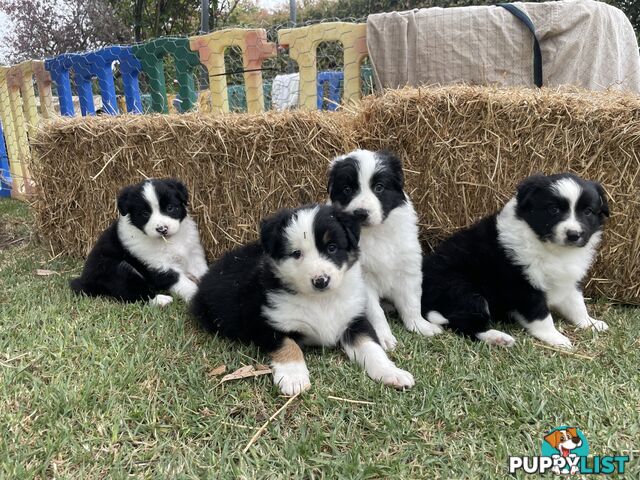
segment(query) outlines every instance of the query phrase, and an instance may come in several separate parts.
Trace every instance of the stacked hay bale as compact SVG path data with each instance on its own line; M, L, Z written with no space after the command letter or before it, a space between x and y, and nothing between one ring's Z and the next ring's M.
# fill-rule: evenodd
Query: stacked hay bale
M518 182L529 174L569 171L603 183L610 200L612 214L597 264L592 272L587 292L631 303L640 303L640 99L614 93L451 86L440 88L394 90L365 100L356 113L301 112L257 114L138 116L66 119L47 124L33 142L36 163L34 173L40 190L35 205L41 235L56 253L84 256L103 228L116 217L115 197L120 186L146 178L171 176L183 179L192 192L192 211L199 223L206 250L211 258L236 244L256 238L259 219L278 208L325 200L328 160L355 147L395 150L404 160L408 188L419 214L427 250L449 233L501 207L511 197Z
M117 216L116 195L122 186L151 177L175 177L183 180L192 193L190 210L199 224L205 248L212 259L234 245L257 238L258 223L263 216L279 208L324 200L326 171L331 157L353 148L348 132L351 119L346 115L298 112L257 115L226 115L214 117L198 115L89 117L58 120L45 126L33 143L36 158L34 175L40 191L34 203L39 231L54 252L78 256L86 255L99 234Z
M608 194L612 214L596 266L592 271L587 291L627 302L640 303L640 98L612 92L587 92L583 90L561 90L505 89L463 86L393 90L378 97L369 97L362 106L355 124L355 137L363 148L393 150L403 157L409 191L419 213L425 242L431 246L461 226L467 225L502 206L511 197L518 182L532 173L541 172L546 174L571 171L585 178L602 182Z

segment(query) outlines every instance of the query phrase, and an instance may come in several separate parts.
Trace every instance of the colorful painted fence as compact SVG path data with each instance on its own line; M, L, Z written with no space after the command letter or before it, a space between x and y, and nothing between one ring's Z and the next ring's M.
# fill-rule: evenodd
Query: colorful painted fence
M160 38L132 46L116 45L89 52L64 54L49 59L28 61L17 65L0 67L0 194L23 198L31 193L33 188L29 174L30 155L29 138L42 120L59 114L64 116L129 113L133 114L182 112L196 110L213 114L238 111L261 112L272 108L272 79L264 80L265 70L283 73L298 70L286 107L334 110L342 103L358 103L364 84L371 84L371 71L361 67L367 54L365 24L330 22L296 28L282 29L277 32L277 42L269 40L265 28L234 28L188 38ZM343 60L320 67L317 53L320 45L328 42L340 43ZM242 67L237 71L228 71L225 60L230 48L240 52ZM279 54L288 49L288 63L278 62ZM227 83L231 74L242 77L242 82ZM271 61L272 68L265 68L266 61ZM173 78L171 85L167 85L166 78ZM100 106L96 105L95 98L100 98Z

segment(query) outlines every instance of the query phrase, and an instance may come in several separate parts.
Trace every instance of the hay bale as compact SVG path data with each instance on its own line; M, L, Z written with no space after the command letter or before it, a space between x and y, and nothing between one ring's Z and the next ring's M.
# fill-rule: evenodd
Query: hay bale
M354 148L348 136L350 117L344 114L297 113L233 114L213 117L195 114L154 116L91 117L62 119L46 124L32 142L35 161L34 176L40 190L34 204L39 232L54 252L77 256L85 256L99 234L117 215L115 197L121 186L150 177L178 177L185 182L191 193L191 211L199 224L205 248L211 259L237 244L256 238L258 221L266 214L284 206L291 206L324 200L326 193L326 171L331 157Z
M431 246L450 233L501 207L513 193L516 183L534 172L552 173L571 171L583 177L602 182L609 197L612 214L597 263L591 273L587 291L628 303L640 303L640 126L640 98L619 93L560 90L503 89L464 86L394 90L365 100L355 121L355 138L362 148L391 150L400 154L405 163L408 188L420 216L424 241Z

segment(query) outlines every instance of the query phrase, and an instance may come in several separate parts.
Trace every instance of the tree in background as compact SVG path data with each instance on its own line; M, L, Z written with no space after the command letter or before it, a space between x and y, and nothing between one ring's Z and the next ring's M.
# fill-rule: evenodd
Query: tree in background
M193 35L198 33L200 25L200 0L135 0L131 1L109 0L109 2L124 22L132 27L134 40L138 42L162 36L187 35ZM209 26L212 30L225 25L234 25L238 23L236 17L238 13L243 12L247 14L254 13L258 14L260 10L252 0L210 0Z
M6 13L12 22L12 27L3 40L7 43L7 60L14 63L33 58L44 58L67 52L88 50L106 45L126 42L132 39L129 30L116 15L111 5L106 0L0 0L0 9Z
M162 36L182 36L198 34L200 26L200 0L0 0L0 10L7 14L13 26L3 39L9 63L31 58L44 58L67 52L91 50L109 44L138 42ZM445 7L496 4L489 0L298 0L298 23L328 19L365 19L368 14L438 6ZM266 28L286 25L289 19L288 2L282 0L281 6L274 11L268 11L256 0L210 0L210 29L214 30L228 26L261 26ZM626 13L636 31L640 31L640 0L605 0ZM270 28L270 39L275 40L274 34L275 30Z
M32 58L44 58L68 52L91 50L109 44L125 44L165 36L182 36L198 34L200 22L200 0L0 0L0 10L6 13L13 25L1 40L6 44L7 56L6 61L13 63ZM258 7L254 0L210 0L210 26L212 30L226 25L249 24L251 17L255 20L268 17L268 12Z
M494 5L501 2L495 0L303 0L299 2L298 18L302 21L317 20L331 18L345 19L350 18L363 19L369 14L386 12L410 10L416 8L443 7L455 7L479 5ZM605 2L622 10L630 20L636 32L640 32L640 2L636 0L604 0ZM527 0L535 2L547 1L549 0ZM285 10L283 6L280 10Z

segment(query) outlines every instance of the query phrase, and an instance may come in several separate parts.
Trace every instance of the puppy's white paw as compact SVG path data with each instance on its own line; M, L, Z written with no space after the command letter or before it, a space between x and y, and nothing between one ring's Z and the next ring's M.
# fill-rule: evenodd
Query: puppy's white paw
M564 335L557 331L542 335L537 337L544 342L556 347L568 349L572 349L573 347L570 339Z
M511 347L515 344L515 339L509 335L503 332L493 329L492 329L476 334L476 337L480 340L486 343L491 345Z
M411 373L394 366L389 366L380 372L380 377L375 379L380 381L384 384L399 389L409 389L415 385L415 380Z
M430 337L442 333L443 329L438 325L429 322L421 318L411 321L407 323L407 327L410 331L417 332L425 336Z
M427 320L432 323L438 325L444 325L449 323L449 320L442 315L442 314L437 311L429 311L427 315Z
M606 331L610 328L607 323L603 321L591 318L589 320L578 327L581 328L590 328L595 331L602 332Z
M304 363L288 363L284 364L280 363L277 364L273 363L273 374L274 384L278 386L281 392L286 396L292 396L310 388L311 384L310 385L309 373Z
M159 294L150 300L149 299L149 304L153 306L164 307L168 305L173 301L173 297L166 295Z
M380 344L385 351L389 351L394 350L397 345L397 340L388 327L386 327L380 331L376 330L376 334L380 343Z

